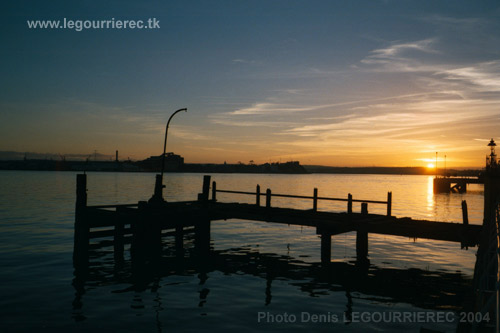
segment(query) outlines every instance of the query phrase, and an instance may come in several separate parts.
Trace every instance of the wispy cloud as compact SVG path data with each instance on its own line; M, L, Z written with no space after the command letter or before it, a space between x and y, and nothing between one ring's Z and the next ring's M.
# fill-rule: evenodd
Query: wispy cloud
M471 83L480 91L489 91L496 92L500 91L500 60L496 61L484 62L471 65L472 66L454 68L435 73L442 76L449 80L458 80Z
M420 20L437 26L442 26L448 29L466 31L471 32L484 27L488 25L488 21L484 18L472 17L460 17L462 18L441 15L437 14L429 15L420 18Z
M390 64L395 65L399 63L407 63L411 57L416 51L420 53L436 54L440 52L433 48L437 40L436 38L432 38L423 40L411 42L394 42L390 45L384 48L376 49L370 52L370 55L360 61L364 64L374 65L385 65Z
M235 59L233 59L232 62L234 64L259 64L259 62L255 60L251 60L239 58Z
M268 127L279 128L295 126L299 123L295 122L273 121L261 121L243 120L223 118L213 116L215 117L210 117L212 123L220 125L230 126L243 127Z
M256 103L249 107L238 109L234 111L226 113L232 115L245 115L266 114L289 113L308 111L316 109L318 107L298 107L294 105L279 104L271 103Z

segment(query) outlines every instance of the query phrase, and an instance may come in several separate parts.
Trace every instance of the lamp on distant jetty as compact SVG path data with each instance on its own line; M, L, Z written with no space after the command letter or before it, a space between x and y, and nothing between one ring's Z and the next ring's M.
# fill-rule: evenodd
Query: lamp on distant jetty
M167 142L167 138L169 126L171 119L178 113L182 111L183 111L187 112L187 108L181 108L176 111L170 116L166 125L163 154L162 156L161 173L160 175L156 175L156 179L154 193L153 197L148 201L153 202L160 202L165 201L163 198L163 187L164 189L163 181L163 177L165 165L165 159Z
M487 156L487 165L486 167L491 169L495 169L497 165L496 155L495 150L496 144L493 138L492 138L487 146L489 146L491 151L490 154L489 159Z

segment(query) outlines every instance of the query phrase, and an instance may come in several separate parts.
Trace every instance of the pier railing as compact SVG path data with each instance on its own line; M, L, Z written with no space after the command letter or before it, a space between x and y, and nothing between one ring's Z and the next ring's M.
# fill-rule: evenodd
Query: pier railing
M254 192L230 190L218 189L215 180L212 184L212 200L217 201L217 193L222 193L246 195L255 196L255 205L260 206L261 204L261 196L265 198L265 206L270 209L271 205L271 201L272 197L290 198L312 200L312 210L317 212L318 206L318 201L322 200L329 201L336 201L347 202L347 212L352 214L352 207L354 202L358 202L362 203L362 208L367 209L367 203L378 204L382 204L387 206L387 216L391 216L392 212L392 192L388 192L386 201L371 200L353 199L352 194L348 194L347 198L322 197L318 196L318 189L314 187L313 196L282 194L272 193L272 190L268 188L265 192L261 192L260 185L256 185L256 191Z

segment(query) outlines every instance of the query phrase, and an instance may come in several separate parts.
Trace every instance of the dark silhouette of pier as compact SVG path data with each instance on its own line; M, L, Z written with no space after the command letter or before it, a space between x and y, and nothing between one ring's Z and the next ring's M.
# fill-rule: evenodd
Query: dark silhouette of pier
M185 229L194 229L197 246L202 252L210 248L210 222L225 219L237 219L297 225L316 228L317 234L321 236L321 262L326 266L331 260L331 241L333 236L348 232L356 232L356 249L358 263L368 262L368 237L370 233L455 242L460 244L462 248L476 246L480 241L481 226L464 223L455 223L439 222L394 217L391 213L392 205L392 193L389 192L386 201L354 199L349 193L346 198L331 198L318 196L318 190L314 188L313 197L273 193L269 188L262 194L258 185L255 192L248 192L217 189L216 182L210 183L210 176L205 176L201 192L196 201L174 202L161 201L161 185L155 186L155 194L149 202L143 201L136 204L96 206L86 206L86 175L77 175L77 198L75 232L75 262L86 262L89 239L112 237L115 252L118 257L122 255L125 242L132 242L132 252L143 258L160 251L163 233L168 232L175 235L177 247L182 248ZM299 209L272 207L272 197L284 197L292 199L311 199L312 209ZM218 192L255 196L255 204L218 202L216 196ZM317 210L318 202L324 200L346 202L346 212L326 212ZM386 215L368 213L368 204L379 204L388 206ZM361 212L354 212L352 208L354 202L361 202ZM261 206L261 198L266 201ZM210 199L210 187L212 195Z
M448 193L452 192L461 193L465 193L467 190L467 184L484 184L484 179L481 177L436 177L433 181L433 189L434 193Z

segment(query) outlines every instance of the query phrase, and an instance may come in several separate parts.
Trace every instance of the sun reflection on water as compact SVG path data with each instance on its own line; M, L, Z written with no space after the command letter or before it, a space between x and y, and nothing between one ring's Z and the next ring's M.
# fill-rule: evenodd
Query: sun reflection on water
M427 203L426 208L429 213L428 216L432 216L432 212L434 211L435 203L434 199L433 186L433 177L431 176L428 177L427 186L427 193L426 191L427 197Z

